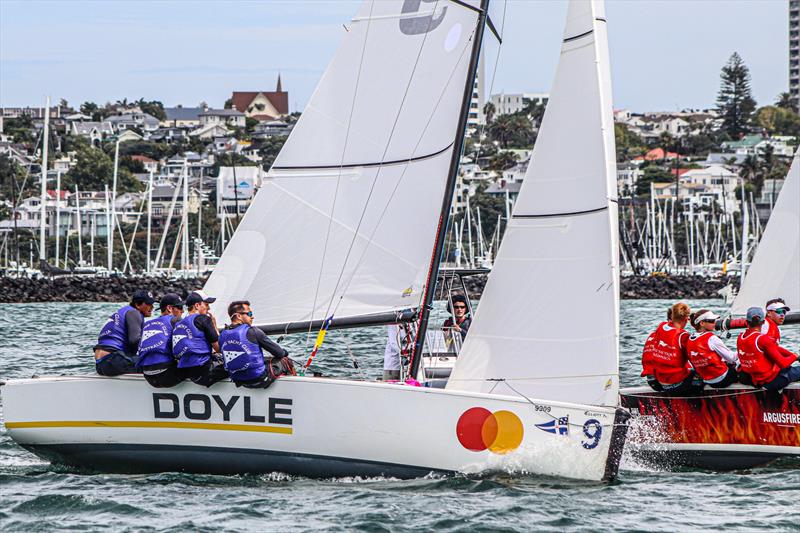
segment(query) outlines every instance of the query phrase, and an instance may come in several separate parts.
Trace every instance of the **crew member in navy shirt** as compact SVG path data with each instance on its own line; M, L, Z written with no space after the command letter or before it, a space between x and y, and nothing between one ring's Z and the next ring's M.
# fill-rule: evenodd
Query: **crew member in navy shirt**
M183 380L182 374L179 370L172 349L172 334L174 326L182 317L184 303L179 295L175 293L167 293L161 297L159 304L161 315L146 322L142 332L142 338L139 345L137 367L140 368L145 378L151 386L158 388L171 387Z
M287 351L269 338L262 330L252 326L254 316L249 301L233 301L227 309L232 323L221 332L219 339L220 347L223 355L225 368L236 385L254 388L264 388L272 382L269 378L263 351L264 349L276 359L280 360L288 355Z
M219 355L219 335L215 317L211 314L209 304L215 302L216 298L209 297L202 291L198 290L189 294L186 300L186 304L189 314L175 325L173 331L173 354L178 360L178 367L185 377L197 384L209 387L214 383L227 377L227 373L224 369L222 359Z
M142 332L144 318L151 316L155 300L150 292L143 290L136 290L133 295L130 304L124 306L110 316L100 332L97 343L94 348L94 354L97 373L104 376L114 376L129 373L135 373L139 372L136 366L136 355Z

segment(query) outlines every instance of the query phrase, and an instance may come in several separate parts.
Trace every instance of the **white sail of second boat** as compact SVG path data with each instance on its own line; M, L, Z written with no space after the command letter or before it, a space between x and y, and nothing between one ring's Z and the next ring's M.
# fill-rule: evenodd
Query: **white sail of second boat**
M478 0L455 3L443 1L429 2L365 1L347 29L340 47L207 284L206 291L218 297L214 312L220 314L230 301L247 297L257 310L256 322L259 326L321 320L334 313L338 319L417 308L425 283L453 151L466 81L469 74L470 54L479 18Z
M502 394L522 394L528 397L612 406L617 404L618 384L618 336L619 308L615 146L610 75L605 16L602 1L570 2L559 65L542 125L522 187L477 312L449 382L446 388Z
M794 311L800 308L800 149L794 155L791 166L749 269L746 274L744 282L730 310L731 314L744 314L749 306L762 305L768 300L774 298L784 298L785 303Z

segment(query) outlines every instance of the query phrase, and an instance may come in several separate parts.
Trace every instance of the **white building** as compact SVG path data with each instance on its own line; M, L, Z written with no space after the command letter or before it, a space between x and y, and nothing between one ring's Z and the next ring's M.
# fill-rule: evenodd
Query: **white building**
M474 132L482 125L486 124L483 106L484 108L484 58L484 54L481 54L479 59L478 68L476 73L467 121L467 127L470 133Z
M515 93L511 94L501 93L492 95L489 100L495 108L495 116L507 114L511 114L519 112L526 108L531 102L535 102L541 105L546 105L549 99L549 94L545 93Z
M246 118L244 113L235 109L208 109L199 114L200 124L203 125L210 125L210 124L242 128L246 126Z
M740 210L739 199L736 194L736 188L741 182L741 178L733 172L722 166L715 165L700 169L692 169L682 174L679 179L680 186L679 197L685 208L688 209L690 204L694 204L694 208L710 207L715 201L718 207L729 213L735 213ZM661 183L653 183L653 191L657 200L671 199L675 197L675 181Z
M621 163L617 164L617 175L618 193L622 196L632 196L635 190L637 182L643 175L640 165L628 162L629 163Z

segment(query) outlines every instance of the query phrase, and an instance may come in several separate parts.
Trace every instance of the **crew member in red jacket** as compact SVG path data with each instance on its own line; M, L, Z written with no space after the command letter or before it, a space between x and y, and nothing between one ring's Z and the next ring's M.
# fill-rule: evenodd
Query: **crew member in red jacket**
M790 383L800 381L800 367L791 364L798 359L797 355L778 345L777 341L769 335L762 333L762 327L766 317L766 311L759 307L751 307L747 312L748 329L737 338L737 348L742 370L750 376L754 385L772 391L783 389Z
M760 332L773 338L776 342L780 343L781 336L779 326L784 323L786 313L791 310L784 302L782 298L770 299L766 304L766 319L762 324ZM742 318L730 320L728 328L732 329L737 328L744 328L748 327L746 319Z
M702 309L691 314L691 322L697 332L691 335L687 343L687 354L689 361L697 374L712 388L724 388L736 382L738 359L735 353L727 348L722 340L714 332L716 321L721 317L706 309Z
M686 395L698 393L703 387L703 382L695 373L689 365L686 348L689 337L689 333L684 330L691 313L689 306L682 302L674 305L671 309L671 319L660 324L652 334L648 336L643 350L642 359L643 370L642 375L646 377L649 385L656 391L662 391L671 395Z

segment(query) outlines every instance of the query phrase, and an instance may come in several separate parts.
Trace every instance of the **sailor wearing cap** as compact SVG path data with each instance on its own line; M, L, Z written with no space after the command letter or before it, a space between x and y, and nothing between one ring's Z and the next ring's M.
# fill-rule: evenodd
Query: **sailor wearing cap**
M141 340L137 354L138 358L137 365L150 385L157 388L171 387L179 383L183 378L177 367L177 362L173 355L172 348L172 337L173 327L182 317L184 303L179 295L175 293L167 293L161 297L159 304L161 315L146 322L143 328Z
M227 377L221 359L213 355L214 352L219 353L219 334L215 318L210 311L209 304L214 302L217 298L209 297L200 289L189 294L185 301L189 314L175 325L173 331L173 355L179 359L178 368L182 370L183 375L195 383L208 387L214 383Z
M141 337L144 318L151 316L155 300L151 292L144 290L137 290L133 294L130 304L121 308L110 316L100 332L97 343L94 348L94 353L97 373L106 376L114 376L126 373L136 373L136 354Z
M232 381L238 386L244 386L250 388L267 388L272 382L274 372L270 372L268 366L280 362L279 368L288 369L292 364L287 360L281 361L288 356L288 352L278 344L267 337L263 331L253 326L253 313L248 300L233 301L228 308L228 313L231 319L231 324L225 327L220 334L219 341L224 360L224 365ZM272 356L271 360L265 362L264 349Z
M737 338L737 349L742 371L749 375L754 385L773 391L782 389L792 382L800 381L800 367L791 365L798 359L797 355L779 346L772 336L762 333L762 327L766 318L766 311L760 307L750 307L747 312L746 318L749 328Z
M781 298L778 298L767 301L766 305L766 319L763 324L761 332L772 337L779 343L781 339L780 331L778 327L784 323L786 314L790 309Z
M687 356L695 371L703 380L707 384L713 388L723 388L737 382L737 371L738 359L735 353L728 349L722 340L714 332L716 321L721 317L706 309L702 309L691 314L691 322L697 331L688 338L687 345Z

